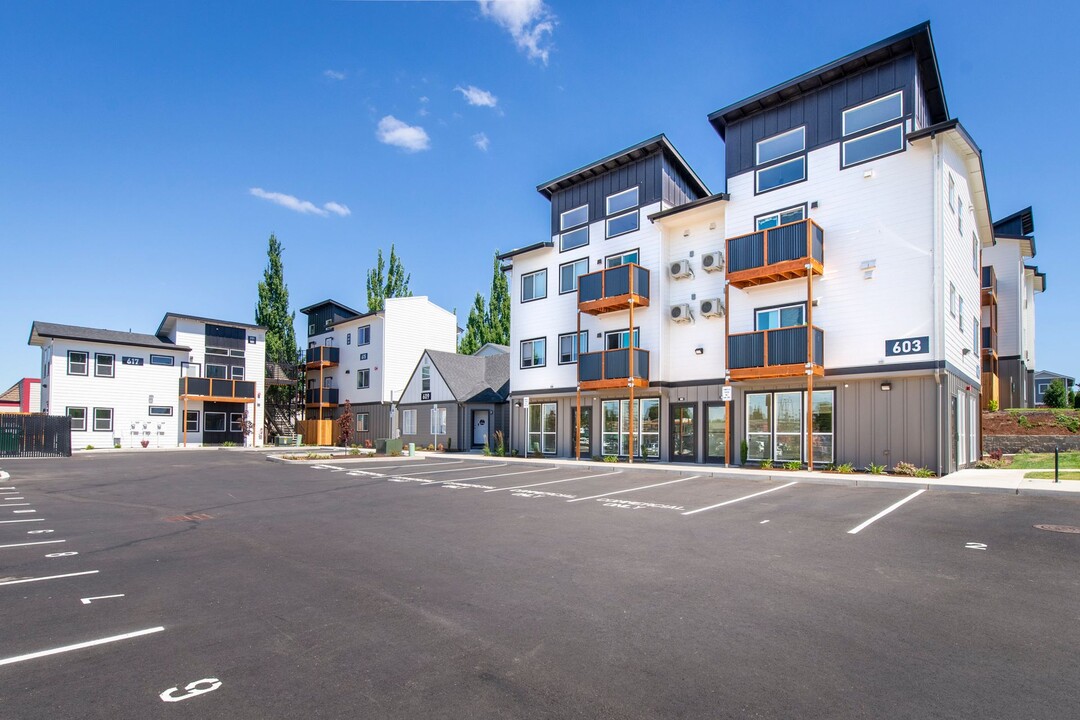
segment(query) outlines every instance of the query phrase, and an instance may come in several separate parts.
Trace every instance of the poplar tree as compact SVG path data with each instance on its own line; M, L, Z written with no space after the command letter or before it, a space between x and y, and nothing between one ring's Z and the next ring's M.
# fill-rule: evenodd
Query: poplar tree
M506 275L502 271L498 253L496 251L493 262L493 274L486 317L486 329L485 342L506 345L510 345L510 311L511 305L509 287Z
M370 313L383 309L387 298L406 297L411 297L412 293L409 287L411 274L406 274L402 262L396 254L395 247L392 243L388 266L384 260L382 250L378 250L376 267L368 271L366 284L368 309Z
M266 363L278 363L288 368L298 363L299 354L294 327L295 313L289 311L289 298L287 286L284 279L282 254L283 246L272 232L269 238L267 254L268 260L264 273L264 279L258 283L258 300L255 315L256 324L266 327ZM287 399L293 389L286 387L272 387L267 390L274 399Z
M474 304L470 311L464 332L459 343L458 350L460 354L472 355L485 344L488 333L484 296L478 292L475 297Z

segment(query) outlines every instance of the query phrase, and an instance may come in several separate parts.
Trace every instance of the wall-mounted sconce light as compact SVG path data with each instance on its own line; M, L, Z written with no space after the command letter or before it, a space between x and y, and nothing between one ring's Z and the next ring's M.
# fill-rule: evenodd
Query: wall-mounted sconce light
M696 347L694 351L695 355L703 355L704 351L703 347L698 346L700 347Z
M883 391L891 391L892 387L892 383L890 382L884 382L880 384L880 389Z

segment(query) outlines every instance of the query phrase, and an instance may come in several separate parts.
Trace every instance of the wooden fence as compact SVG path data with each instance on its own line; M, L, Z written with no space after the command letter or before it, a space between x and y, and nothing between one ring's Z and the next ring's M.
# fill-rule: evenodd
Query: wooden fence
M38 414L0 413L0 457L71 457L71 418L66 416L57 416Z

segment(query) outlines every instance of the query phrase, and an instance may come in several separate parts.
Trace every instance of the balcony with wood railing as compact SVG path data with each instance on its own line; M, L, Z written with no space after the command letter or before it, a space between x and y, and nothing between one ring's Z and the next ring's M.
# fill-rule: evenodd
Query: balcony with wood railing
M334 367L339 364L340 353L339 348L332 346L322 345L313 347L307 348L305 352L304 368L309 370L313 369Z
M198 377L180 377L179 382L179 395L181 400L200 401L254 403L256 398L256 383L251 381Z
M809 371L816 376L824 376L824 332L820 328L812 327L812 359L808 361L808 327L804 325L728 335L728 361L729 373L732 380L746 380L791 377L805 377Z
M634 387L639 388L649 387L649 352L640 348L622 348L603 351L583 353L578 357L578 377L579 385L582 390L613 389ZM633 370L630 369L631 351L633 355Z
M981 306L997 306L997 289L996 274L993 266L983 266L981 273Z
M819 275L823 274L823 254L824 234L822 228L812 220L806 219L727 239L727 278L731 285L740 288L747 288L763 284L805 277L810 273Z
M997 335L996 328L990 327L983 327L981 330L981 353L983 358L992 358L996 360L998 356L997 351Z
M305 406L308 408L331 408L336 407L339 403L339 390L336 388L308 388L305 394Z
M650 303L650 271L634 263L630 263L582 275L578 279L578 305L579 311L592 315L629 309L631 305L638 307L647 307Z

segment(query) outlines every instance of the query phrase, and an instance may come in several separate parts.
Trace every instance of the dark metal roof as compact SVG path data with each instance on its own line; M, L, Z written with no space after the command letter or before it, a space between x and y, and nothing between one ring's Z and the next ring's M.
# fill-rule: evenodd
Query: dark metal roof
M653 222L660 219L686 211L717 202L730 200L730 195L727 193L717 193L717 194L702 198L665 210L649 215L648 219Z
M723 139L728 124L780 104L894 57L914 51L932 123L946 120L949 116L929 23L927 21L743 100L711 113L707 118Z
M155 335L119 331L33 321L28 345L41 345L36 340L43 338L63 339L166 350L177 350L190 351L190 347L177 345Z
M685 174L700 195L705 196L710 195L710 191L664 134L656 136L566 174L537 186L537 191L549 199L557 191L635 161L659 151L664 152Z
M167 312L158 327L157 334L161 336L166 325L170 320L185 319L214 324L232 326L260 330L267 330L264 326L241 322L208 318L186 314Z
M545 248L550 248L554 246L554 242L550 240L543 241L519 248L515 249L499 254L498 259L502 261L509 259L517 255L528 253L537 250ZM505 268L504 272L510 268Z
M326 300L310 305L300 310L301 313L306 314L312 310L323 306L330 305L340 308L355 315L361 315L362 313L332 299L326 299Z
M1025 265L1025 270L1033 272L1035 283L1035 292L1045 292L1046 288L1046 273L1040 272L1038 266L1030 265Z
M1001 230L1004 236L1016 237L1014 230L1019 230L1019 235L1028 236L1034 233L1033 210L1030 206L994 222L995 231Z

